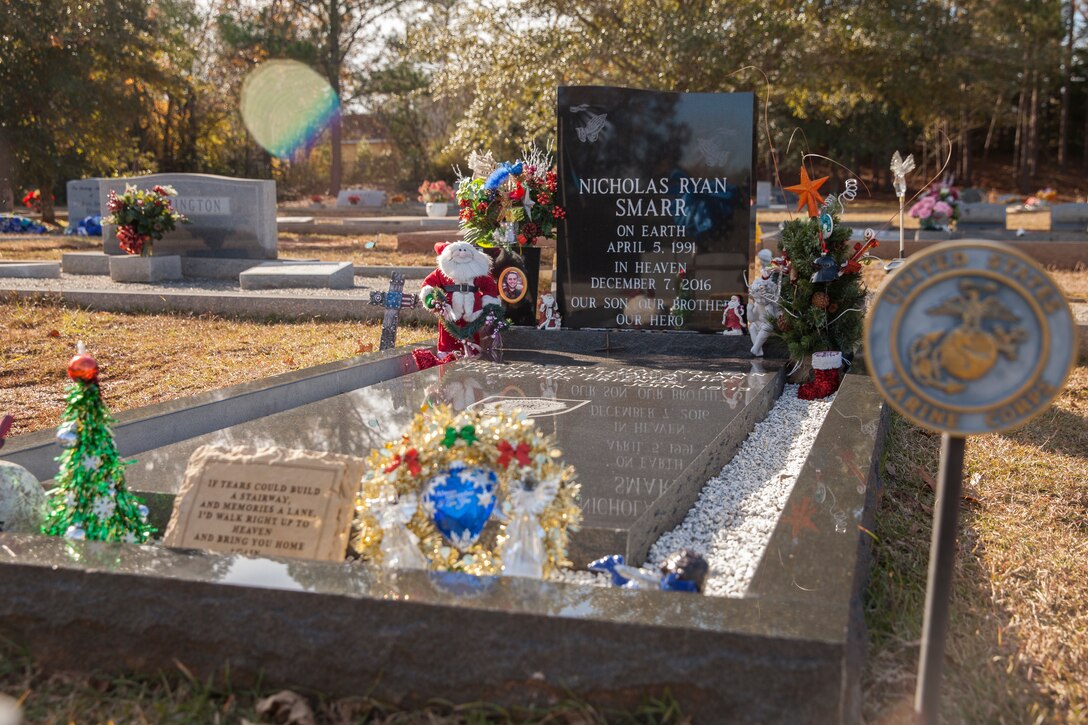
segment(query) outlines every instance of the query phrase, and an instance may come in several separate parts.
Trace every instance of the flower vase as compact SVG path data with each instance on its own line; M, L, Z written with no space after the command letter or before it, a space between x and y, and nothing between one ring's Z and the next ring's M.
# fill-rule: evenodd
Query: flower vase
M426 202L425 208L427 216L433 218L438 218L445 217L447 214L449 204L444 202Z

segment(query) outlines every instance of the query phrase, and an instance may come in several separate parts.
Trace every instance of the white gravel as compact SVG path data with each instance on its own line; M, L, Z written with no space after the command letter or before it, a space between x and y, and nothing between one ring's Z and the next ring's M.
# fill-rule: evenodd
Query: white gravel
M670 552L689 547L707 558L711 572L706 585L706 594L743 597L834 397L808 402L797 398L797 386L788 385L766 419L757 425L733 458L716 477L708 481L695 505L677 528L663 535L651 549L648 564L656 567Z
M797 399L797 386L788 384L767 417L757 425L733 458L716 477L707 482L696 503L679 526L661 537L652 548L644 569L656 572L659 564L668 554L682 548L692 549L707 558L711 572L706 585L706 595L739 597L744 595L834 397L816 401ZM574 584L609 586L609 576L578 571L556 573L554 579Z

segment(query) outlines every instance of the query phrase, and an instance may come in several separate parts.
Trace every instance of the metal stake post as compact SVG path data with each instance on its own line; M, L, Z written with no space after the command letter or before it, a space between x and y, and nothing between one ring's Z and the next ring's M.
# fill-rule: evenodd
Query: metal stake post
M905 259L904 223L905 189L905 188L904 187L903 193L898 194L900 208L899 213L899 246L898 259Z
M963 474L966 438L943 433L942 438L935 518L932 534L919 669L914 709L918 722L930 725L938 723L940 688L949 615Z

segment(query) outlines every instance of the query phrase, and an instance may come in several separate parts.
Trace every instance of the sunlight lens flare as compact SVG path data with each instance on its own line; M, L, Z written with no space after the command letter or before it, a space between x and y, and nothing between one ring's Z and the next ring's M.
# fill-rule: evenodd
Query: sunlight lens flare
M281 158L286 158L313 141L324 129L339 110L339 99L328 82L311 68L297 61L275 60L263 64L250 73L242 86L240 111L245 125L257 142L270 153Z

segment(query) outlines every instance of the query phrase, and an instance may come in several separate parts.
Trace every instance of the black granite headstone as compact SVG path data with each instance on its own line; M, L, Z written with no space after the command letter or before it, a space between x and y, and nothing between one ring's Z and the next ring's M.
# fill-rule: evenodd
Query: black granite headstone
M722 331L722 314L731 296L745 294L744 276L749 264L755 101L753 93L675 93L604 87L560 87L558 93L560 204L568 213L561 227L557 255L559 303L564 327L708 331Z

